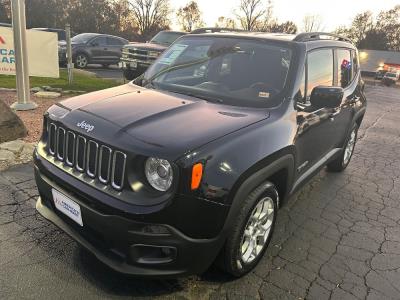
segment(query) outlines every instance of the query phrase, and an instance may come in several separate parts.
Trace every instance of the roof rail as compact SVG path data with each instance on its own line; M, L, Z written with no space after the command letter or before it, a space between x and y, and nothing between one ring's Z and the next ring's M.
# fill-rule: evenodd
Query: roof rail
M307 41L320 40L324 40L324 38L320 38L324 36L329 38L325 38L325 40L328 40L333 38L339 41L343 41L351 43L353 42L348 38L332 33L320 32L308 32L306 33L301 33L297 35L296 36L293 40L294 41L303 42Z
M199 28L194 30L189 33L192 34L196 34L207 33L224 32L247 32L246 30L238 29L227 28L213 27L206 27L204 28Z

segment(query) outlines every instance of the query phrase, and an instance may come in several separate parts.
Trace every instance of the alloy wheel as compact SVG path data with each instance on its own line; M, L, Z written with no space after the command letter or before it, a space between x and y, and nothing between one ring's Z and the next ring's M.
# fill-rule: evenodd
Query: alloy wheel
M88 61L86 56L84 55L78 55L76 58L76 63L79 68L85 68L87 65Z
M352 129L354 130L352 131L349 139L345 148L344 153L343 160L343 164L345 165L349 162L351 157L354 150L356 139L356 129Z
M248 264L255 260L262 252L265 247L269 237L271 233L271 228L273 223L275 211L273 199L269 197L265 197L260 200L251 213L244 230L240 247L240 254L242 262Z

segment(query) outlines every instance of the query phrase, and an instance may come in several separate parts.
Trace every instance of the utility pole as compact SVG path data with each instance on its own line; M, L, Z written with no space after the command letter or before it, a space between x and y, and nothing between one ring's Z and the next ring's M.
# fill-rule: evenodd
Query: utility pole
M67 62L68 80L70 86L73 82L73 70L74 66L72 62L72 54L71 35L71 31L70 24L66 24L65 31L66 31L67 55Z
M13 33L14 43L16 74L17 101L11 105L11 108L17 110L28 110L35 109L38 105L35 103L30 101L30 90L29 81L28 60L26 38L26 28L25 5L25 0L11 0Z

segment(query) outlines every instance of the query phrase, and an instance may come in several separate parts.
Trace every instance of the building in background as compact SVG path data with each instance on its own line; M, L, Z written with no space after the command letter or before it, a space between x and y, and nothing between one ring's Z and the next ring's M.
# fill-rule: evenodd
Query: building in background
M363 75L373 76L379 71L383 71L400 72L400 52L391 51L369 50L359 50L360 64Z

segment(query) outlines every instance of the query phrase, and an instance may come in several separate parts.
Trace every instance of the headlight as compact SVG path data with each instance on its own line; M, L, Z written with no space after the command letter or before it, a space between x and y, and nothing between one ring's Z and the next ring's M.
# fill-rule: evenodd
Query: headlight
M170 164L167 160L155 158L148 158L145 164L145 174L148 181L152 187L159 191L167 191L171 187L173 179L173 172L172 168Z

